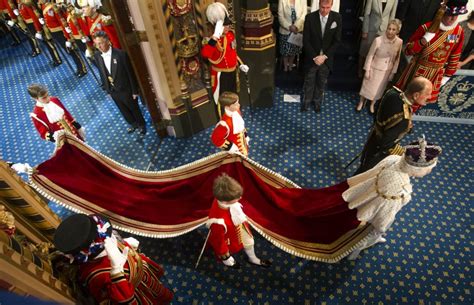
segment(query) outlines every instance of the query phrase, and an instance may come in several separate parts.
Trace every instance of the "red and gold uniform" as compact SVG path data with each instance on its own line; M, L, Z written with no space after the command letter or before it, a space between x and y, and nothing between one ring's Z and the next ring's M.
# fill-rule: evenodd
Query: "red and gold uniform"
M33 111L30 115L33 121L35 127L43 139L51 141L53 137L54 132L61 130L65 130L79 138L79 139L84 140L79 133L78 130L80 126L58 98L54 97L50 97L50 102L48 103L53 103L63 109L64 113L63 118L56 122L50 122L45 111L43 106L39 103L34 107Z
M102 31L106 32L111 42L113 47L116 48L121 49L121 47L116 30L113 24L110 16L106 16L98 13L93 17L84 17L84 25L83 32L88 36L92 37L93 34L98 31Z
M246 130L243 125L243 121L240 111L230 112L232 111L225 110L224 114L222 115L221 120L217 124L211 135L211 140L215 146L224 150L237 151L246 156L248 155L248 142L246 136ZM242 126L236 129L235 123L240 121ZM234 116L240 116L240 120L236 120Z
M9 18L16 19L14 16L13 10L10 6L8 2L8 0L0 0L0 13L7 14L11 17Z
M46 3L41 5L43 17L46 25L52 33L62 31L65 38L69 40L69 35L64 28L62 24L60 16L55 12L53 6L56 4L52 3Z
M242 238L242 234L252 237L248 222L244 222L241 224L236 226L233 222L229 208L225 208L221 207L216 199L214 199L209 215L208 223L210 231L208 242L213 249L215 253L221 260L225 260L232 254L238 252L244 248L244 242Z
M422 76L430 80L433 84L432 96L427 100L430 104L436 102L440 91L441 83L443 76L450 77L456 72L458 63L460 58L464 39L464 34L461 26L457 25L451 30L444 31L440 29L435 35L433 39L424 46L421 43L421 39L431 25L431 21L419 27L412 36L407 44L405 54L414 56L411 61L405 69L402 74L396 85L400 90L405 90L407 84L416 76Z
M19 12L22 17L27 24L33 24L34 28L37 32L41 32L42 28L42 26L38 18L35 14L32 5L33 7L34 3L26 4L21 0L17 0L17 4Z
M203 46L201 50L201 54L204 58L208 59L211 64L211 82L213 93L216 89L218 84L218 72L235 72L238 64L238 58L236 50L236 46L235 35L233 31L229 31L217 40L211 39L205 44ZM230 91L235 92L237 88L221 88L220 91Z
M168 304L173 299L173 294L170 290L163 286L159 279L164 273L163 269L157 264L144 255L138 253L127 244L124 244L130 247L128 254L127 261L124 266L124 272L111 276L111 264L109 258L105 256L96 259L90 260L80 265L79 276L80 282L84 284L97 302L102 304L105 300L109 304ZM123 248L120 242L118 247Z
M74 39L79 40L81 40L83 32L83 30L86 26L85 21L81 15L75 13L74 10L68 10L66 20L70 28ZM71 15L74 14L74 16Z

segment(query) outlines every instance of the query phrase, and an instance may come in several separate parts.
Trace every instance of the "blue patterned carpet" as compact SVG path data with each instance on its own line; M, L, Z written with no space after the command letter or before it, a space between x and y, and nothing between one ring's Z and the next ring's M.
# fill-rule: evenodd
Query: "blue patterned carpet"
M472 237L473 125L415 122L414 133L405 139L405 143L422 134L441 145L444 150L438 166L430 176L415 181L413 201L401 211L387 237L388 242L364 251L358 260L327 264L299 259L279 250L260 237L256 237L256 253L272 260L274 265L268 271L244 265L240 271L232 271L218 264L210 253L206 252L197 271L194 266L207 231L203 229L173 239L155 240L138 237L145 252L163 265L167 272L164 283L175 290L175 304L397 304L473 304L472 251L473 241ZM52 94L59 96L80 123L87 127L89 145L120 162L137 169L145 169L158 143L146 112L149 133L143 138L125 133L126 124L113 103L101 90L90 75L79 80L73 77L65 65L55 68L51 67L44 56L30 58L22 48L3 47L0 51L0 81L2 85L0 93L1 159L37 164L49 157L54 146L40 139L33 126L28 115L34 104L27 95L26 86L32 82L41 82L48 85ZM275 106L270 109L243 110L251 139L251 158L265 166L278 172L304 187L318 188L334 184L348 177L356 168L356 163L344 172L343 167L362 149L372 120L368 113L355 113L354 106L359 97L353 92L328 92L321 113L299 113L299 103L283 103L283 93L302 94L300 89L282 91L277 88L275 96ZM202 158L216 151L209 142L210 128L189 139L165 138L151 170L169 169ZM52 204L53 209L63 217L68 212ZM243 262L245 255L240 253L236 258ZM4 39L1 45L8 45L8 41Z

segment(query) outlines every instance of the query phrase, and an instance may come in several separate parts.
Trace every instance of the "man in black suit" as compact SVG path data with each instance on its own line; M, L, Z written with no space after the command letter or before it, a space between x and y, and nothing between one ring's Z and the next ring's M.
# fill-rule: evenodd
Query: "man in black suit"
M93 55L99 69L102 82L102 87L113 99L126 121L131 125L127 130L128 133L138 130L143 136L146 132L145 121L138 105L138 88L136 80L128 58L126 53L120 49L112 48L108 35L103 31L98 31L93 34L94 44L100 52L97 52Z
M305 69L304 96L301 111L306 111L310 104L313 104L315 113L320 111L324 88L333 65L335 51L341 39L342 23L342 19L339 13L331 11L333 0L319 0L319 10L309 14L305 18L303 38L303 45L305 53Z

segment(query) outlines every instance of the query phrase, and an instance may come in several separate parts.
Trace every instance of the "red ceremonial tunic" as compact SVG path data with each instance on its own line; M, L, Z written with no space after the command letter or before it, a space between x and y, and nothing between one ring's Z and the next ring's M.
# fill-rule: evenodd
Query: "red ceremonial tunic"
M248 144L245 135L246 130L245 129L241 132L237 134L234 134L232 118L225 111L221 119L217 124L211 135L211 140L215 146L222 149L226 147L231 143L237 146L239 150L239 152L246 156L248 155Z
M5 13L11 15L12 12L13 14L13 12L10 7L8 3L8 0L0 0L0 11L1 13ZM10 12L11 10L11 14Z
M168 289L162 285L159 279L164 273L163 269L157 264L142 254L130 249L124 268L124 272L113 276L110 273L111 267L109 258L106 256L90 261L80 265L79 274L79 281L87 287L90 293L98 303L109 301L109 304L168 304L173 299L173 293Z
M48 3L50 4L43 4L42 7L42 11L44 20L46 25L51 32L56 32L63 31L64 36L68 40L70 37L68 33L65 30L62 24L60 16L54 11L53 6L54 4Z
M456 72L458 63L460 58L464 39L464 34L462 28L458 25L452 29L447 31L438 30L433 39L424 46L420 44L421 39L432 23L428 22L418 28L412 36L407 44L405 51L406 55L413 55L413 58L403 72L400 78L395 86L402 90L406 90L406 86L415 76L422 76L430 80L433 84L432 96L427 100L430 104L436 102L440 89L443 76L450 77Z
M79 16L76 16L75 18L75 22L72 20L71 13L72 12L68 12L66 20L71 30L74 39L79 40L83 37L81 35L79 32L78 28L79 26L81 28L81 32L85 26L85 22L83 18ZM77 28L76 25L76 24L74 23L76 22L78 26Z
M49 122L47 116L42 107L36 105L30 115L32 117L33 123L40 135L43 139L47 140L57 131L62 130L66 130L74 135L80 139L83 140L74 126L73 123L75 120L58 98L54 97L50 97L50 103L54 103L60 107L64 110L64 119L54 123Z
M93 34L98 31L102 31L106 32L111 42L113 47L116 48L121 49L121 47L116 30L110 19L105 16L101 14L97 14L94 18L88 17L86 16L84 20L84 25L83 32L88 36L92 37Z
M36 16L32 7L21 2L21 0L17 0L18 9L20 14L26 23L33 23L34 26L36 31L39 32L42 30L42 26L37 16ZM33 3L30 5L34 5Z
M238 58L236 48L235 36L234 32L229 30L225 35L221 36L215 45L213 46L207 43L202 46L201 53L202 57L208 59L211 64L211 81L213 92L216 90L217 84L217 72L230 72L235 71L238 63Z
M231 217L230 210L221 208L215 198L209 213L210 233L208 241L209 244L213 249L216 255L221 259L227 259L230 254L238 252L243 249L241 230L244 229L251 235L248 223L244 222L241 226L235 226Z

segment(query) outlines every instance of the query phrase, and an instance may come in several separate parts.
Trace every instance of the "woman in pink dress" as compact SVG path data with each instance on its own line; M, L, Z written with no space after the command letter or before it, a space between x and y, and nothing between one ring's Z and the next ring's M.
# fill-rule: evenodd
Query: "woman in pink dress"
M381 98L388 82L392 79L397 70L403 41L397 36L401 28L401 21L397 19L393 19L389 23L386 31L384 35L375 38L371 46L364 65L365 74L360 92L360 100L356 108L357 111L361 111L365 104L365 100L371 100L370 112L374 113L375 102Z

